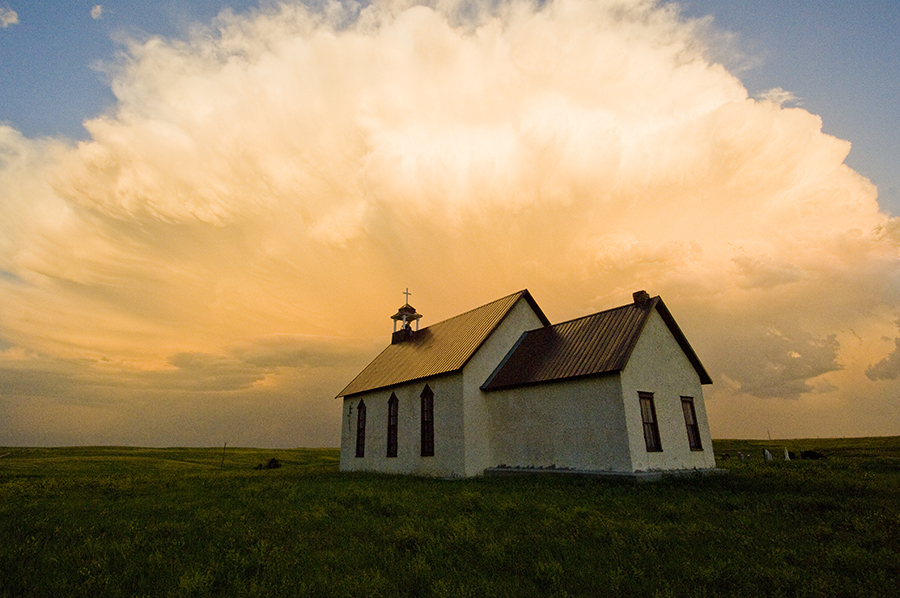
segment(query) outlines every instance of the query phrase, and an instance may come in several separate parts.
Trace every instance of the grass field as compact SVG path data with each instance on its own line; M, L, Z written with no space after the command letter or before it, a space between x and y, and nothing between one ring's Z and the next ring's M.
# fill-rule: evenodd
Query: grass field
M896 596L900 585L900 437L803 441L715 441L715 453L733 456L719 463L730 474L647 483L543 474L525 477L441 480L337 472L338 450L226 450L196 449L86 448L0 449L0 495L0 597L231 596L824 596ZM796 452L813 448L828 455L823 460L782 460L784 445ZM275 457L283 467L259 471L253 467ZM777 460L766 464L761 449L770 448ZM753 455L747 462L736 460L738 451Z

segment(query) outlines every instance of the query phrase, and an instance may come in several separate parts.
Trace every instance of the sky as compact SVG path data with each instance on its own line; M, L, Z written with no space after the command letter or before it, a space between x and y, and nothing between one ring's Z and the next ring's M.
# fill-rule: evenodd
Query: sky
M74 2L0 0L0 446L78 445L315 447L339 445L340 405L334 395L389 342L392 314L409 296L426 326L527 287L553 323L628 303L638 289L662 296L714 380L704 391L713 438L796 438L900 434L900 215L898 82L900 6L891 3L604 0L377 2Z

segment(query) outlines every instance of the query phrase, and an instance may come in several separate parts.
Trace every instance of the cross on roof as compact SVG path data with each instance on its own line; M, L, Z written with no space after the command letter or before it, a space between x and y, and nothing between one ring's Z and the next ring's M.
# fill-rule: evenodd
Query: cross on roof
M408 290L408 286L403 294L406 296L406 302L408 305L408 301L409 297L411 294Z

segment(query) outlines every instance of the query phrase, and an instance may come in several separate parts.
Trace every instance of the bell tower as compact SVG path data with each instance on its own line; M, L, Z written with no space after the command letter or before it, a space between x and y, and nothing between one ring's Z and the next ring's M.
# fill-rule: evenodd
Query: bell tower
M413 332L412 325L415 322L415 330L418 331L418 320L423 316L416 312L415 308L408 303L409 296L411 295L407 288L403 294L407 297L404 305L399 308L397 313L390 318L394 321L392 340L392 344L395 344L411 337ZM398 324L400 324L400 328L398 331Z

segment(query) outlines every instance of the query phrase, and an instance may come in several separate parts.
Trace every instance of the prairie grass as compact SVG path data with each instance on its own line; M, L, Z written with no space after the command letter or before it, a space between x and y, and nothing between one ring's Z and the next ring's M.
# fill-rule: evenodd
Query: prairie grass
M208 449L72 448L40 449L0 448L0 498L0 597L137 596L791 596L894 596L900 575L900 437L806 441L716 441L713 446L728 476L674 478L652 483L539 474L523 477L446 480L337 472L337 449L231 449ZM827 454L827 459L783 461L784 446L793 451L815 449ZM254 470L273 457L283 465L279 469ZM769 448L777 460L765 462L761 449ZM738 461L737 452L753 455L749 461Z

